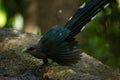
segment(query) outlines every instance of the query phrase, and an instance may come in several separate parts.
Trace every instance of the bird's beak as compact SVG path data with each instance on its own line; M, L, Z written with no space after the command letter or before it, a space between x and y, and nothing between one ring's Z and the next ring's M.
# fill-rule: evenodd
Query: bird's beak
M24 50L23 48L21 52L23 53L27 53L27 48L24 48Z
M23 48L21 52L24 53L28 53L33 51L36 50L36 46L34 44L33 46L29 46L25 48Z

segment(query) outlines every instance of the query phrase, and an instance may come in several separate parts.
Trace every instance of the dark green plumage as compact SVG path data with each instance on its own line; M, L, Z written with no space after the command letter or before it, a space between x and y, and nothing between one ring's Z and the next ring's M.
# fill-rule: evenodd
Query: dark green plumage
M54 61L62 65L69 65L70 63L74 63L78 61L79 58L80 60L80 50L77 45L77 42L75 41L73 40L75 39L67 40L67 38L70 34L71 32L70 30L57 25L53 27L46 33L45 32L45 36L42 37L38 44L39 44L37 49L39 49L37 50L41 49L41 52L45 53L47 57L52 59ZM41 46L42 44L42 48Z
M83 26L85 26L95 15L103 9L104 9L104 6L109 3L109 0L90 0L87 4L78 9L77 11L71 19L70 18L64 27L62 27L57 25L53 26L50 30L47 30L49 31L45 33L38 43L39 44L37 44L33 46L28 48L27 51L28 52L35 57L42 59L43 59L44 63L47 63L47 59L49 58L61 65L70 65L75 63L80 59L80 55L81 51L77 43L74 38L74 36L75 36L82 30Z
M109 0L88 0L90 1L86 4L83 5L86 5L82 8L79 8L72 18L73 19L71 19L65 24L65 28L69 29L70 31L71 29L71 37L73 37L78 34L87 23L91 21L91 19L95 17L95 15L103 9L104 9L105 5L109 3L111 1Z

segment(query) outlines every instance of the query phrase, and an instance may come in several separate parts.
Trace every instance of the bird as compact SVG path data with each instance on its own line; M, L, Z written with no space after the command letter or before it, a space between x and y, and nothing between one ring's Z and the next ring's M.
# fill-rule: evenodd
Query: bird
M96 15L107 6L110 2L110 0L89 0L88 2L83 4L75 13L72 17L70 17L64 26L55 25L48 30L41 38L38 42L39 43L30 46L24 49L24 52L26 52L39 59L41 59L43 60L43 64L48 64L48 59L50 59L54 62L58 63L60 65L67 66L72 65L76 63L81 59L81 55L82 51L79 47L78 43L75 39L75 36L82 31L85 27L85 25L95 18Z

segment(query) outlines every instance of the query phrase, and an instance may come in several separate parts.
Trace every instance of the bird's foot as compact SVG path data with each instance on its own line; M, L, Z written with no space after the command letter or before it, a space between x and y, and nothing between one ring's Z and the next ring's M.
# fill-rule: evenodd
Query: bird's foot
M46 71L46 67L50 65L47 64L41 64L43 65L39 65L34 68L34 72L37 76L37 74L41 74L45 72Z
M53 61L50 63L48 63L48 59L45 59L43 60L44 64L36 66L34 70L35 72L35 74L42 73L46 72L48 68L53 62Z

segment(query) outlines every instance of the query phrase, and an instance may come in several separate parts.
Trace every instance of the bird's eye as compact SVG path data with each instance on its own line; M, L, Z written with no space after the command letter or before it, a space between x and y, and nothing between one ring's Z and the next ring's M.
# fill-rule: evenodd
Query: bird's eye
M36 49L34 47L30 47L26 49L29 50L31 51Z

